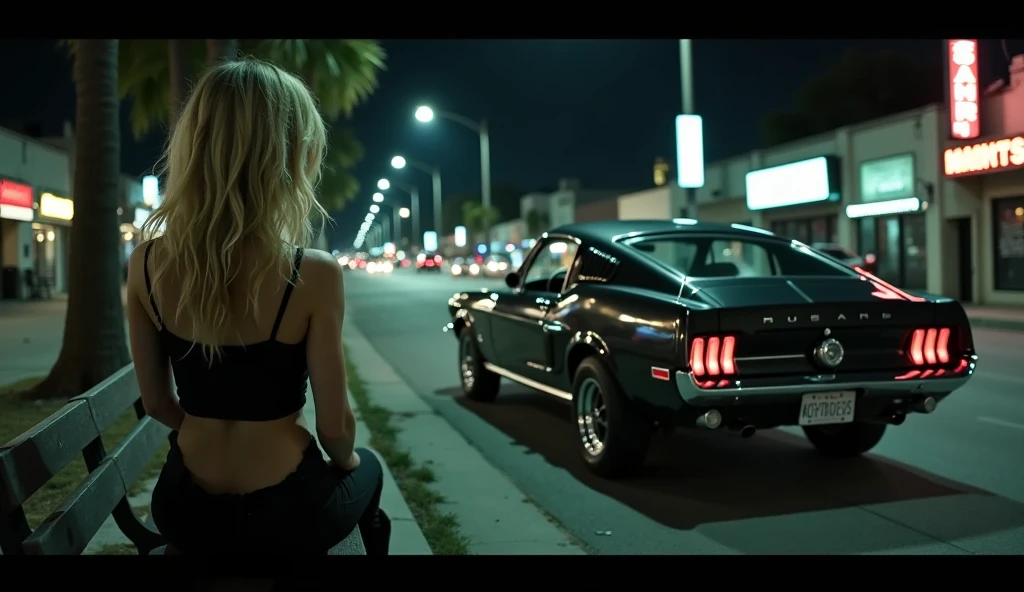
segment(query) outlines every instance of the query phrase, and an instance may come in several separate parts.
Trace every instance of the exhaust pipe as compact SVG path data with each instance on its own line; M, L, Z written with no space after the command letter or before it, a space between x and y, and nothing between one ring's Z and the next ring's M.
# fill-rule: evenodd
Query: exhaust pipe
M695 424L699 427L707 429L716 429L722 425L722 416L720 412L713 409L698 417Z
M937 406L937 402L934 397L929 396L922 400L914 403L909 406L910 409L915 412L927 414L934 412Z
M749 438L753 436L756 432L756 427L751 425L745 425L740 429L739 433L742 438Z

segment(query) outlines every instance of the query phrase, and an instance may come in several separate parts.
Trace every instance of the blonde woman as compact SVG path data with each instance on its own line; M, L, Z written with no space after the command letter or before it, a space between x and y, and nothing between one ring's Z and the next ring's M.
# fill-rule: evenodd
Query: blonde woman
M140 245L129 259L128 310L132 354L146 412L172 429L170 452L153 494L153 520L174 548L184 553L326 553L359 525L368 554L387 554L391 525L379 507L383 472L373 452L354 449L356 423L348 401L341 338L344 302L342 269L330 254L300 247L312 237L311 217L327 218L314 196L326 143L325 125L307 88L298 78L262 61L242 60L211 68L198 83L172 131L162 163L166 184L164 201L143 229L151 237L160 228L163 236ZM303 417L308 378L311 382L319 447ZM325 463L319 445L331 460Z

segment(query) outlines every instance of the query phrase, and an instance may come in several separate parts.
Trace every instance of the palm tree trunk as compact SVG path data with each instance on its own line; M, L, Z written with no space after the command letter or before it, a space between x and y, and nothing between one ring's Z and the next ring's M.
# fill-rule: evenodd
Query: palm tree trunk
M223 61L237 60L238 44L238 39L206 39L207 53L207 62L208 66L213 66Z
M131 361L127 346L118 249L122 246L117 214L120 161L120 141L118 79L118 40L80 39L74 65L76 96L76 160L74 184L75 217L70 238L68 304L62 347L57 361L47 377L37 388L35 394L40 397L69 398L83 393Z
M185 66L187 58L186 53L185 41L178 39L170 39L168 56L170 75L170 123L172 127L176 122L181 109L186 99L186 83Z

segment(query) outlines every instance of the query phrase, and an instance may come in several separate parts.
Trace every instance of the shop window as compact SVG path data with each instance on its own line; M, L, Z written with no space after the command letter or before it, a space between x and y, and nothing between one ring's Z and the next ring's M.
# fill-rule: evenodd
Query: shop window
M927 257L925 216L918 214L901 216L902 226L901 232L904 257L903 266L903 287L909 290L925 290L927 286Z
M1024 197L993 199L994 275L994 289L1001 290L1024 291Z

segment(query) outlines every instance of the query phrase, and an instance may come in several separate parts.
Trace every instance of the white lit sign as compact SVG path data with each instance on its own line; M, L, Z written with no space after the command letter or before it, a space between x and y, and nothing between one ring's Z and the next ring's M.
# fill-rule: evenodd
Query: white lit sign
M58 197L50 193L44 193L40 195L39 214L43 217L68 221L72 220L74 215L74 203L72 200Z
M702 118L698 115L677 115L676 120L676 136L678 185L682 188L699 188L705 185L705 169Z
M142 178L142 183L143 199L145 204L151 207L158 206L159 194L159 181L157 176L149 175Z
M915 185L914 154L906 154L862 163L860 173L861 185L860 189L862 202L868 202L881 201L914 196Z
M838 199L838 192L833 190L830 174L829 159L823 156L811 159L750 172L745 175L747 208L753 211L796 205L814 203Z
M142 229L143 225L147 220L151 212L149 210L141 208L135 208L134 213L134 220L133 224L135 228Z
M456 226L454 230L454 239L456 247L462 247L466 246L467 242L467 230L465 226Z
M437 233L434 231L426 231L423 235L423 243L425 251L433 252L437 250L438 244Z
M878 216L902 214L916 212L922 209L922 203L919 198L915 197L905 198L886 201L878 201L867 203L851 204L846 207L846 213L849 218L858 218L874 216Z

